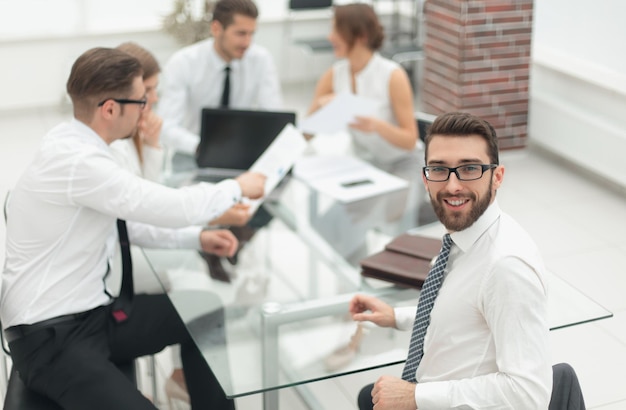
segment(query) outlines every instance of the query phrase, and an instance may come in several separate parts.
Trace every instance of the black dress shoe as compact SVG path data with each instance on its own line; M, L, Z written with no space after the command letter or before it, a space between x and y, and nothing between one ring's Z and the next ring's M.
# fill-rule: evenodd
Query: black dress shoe
M198 251L200 255L207 263L210 277L216 280L228 283L232 282L230 276L223 267L220 257L202 251Z

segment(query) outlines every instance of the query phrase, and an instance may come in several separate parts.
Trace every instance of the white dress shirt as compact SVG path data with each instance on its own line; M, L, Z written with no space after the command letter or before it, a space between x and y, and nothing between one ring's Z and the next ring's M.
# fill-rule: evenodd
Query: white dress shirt
M138 151L133 139L127 138L114 141L110 145L112 152L122 167L136 175L154 182L161 182L162 178L162 172L164 164L164 153L162 149L146 145L142 145L142 155L143 161L140 161Z
M494 202L472 226L465 230L451 234L453 242L443 282L433 308L424 343L424 355L416 373L415 399L420 410L437 409L547 409L551 394L552 378L549 350L549 327L547 323L547 294L544 269L541 256L529 235ZM412 329L416 308L396 308L396 326L400 329Z
M134 244L149 248L153 247L179 249L201 249L200 234L203 228L202 226L193 226L175 229L169 229L136 222L128 221L129 240ZM143 161L140 161L138 152L132 139L120 139L110 144L111 151L115 158L122 167L135 175L154 182L161 182L164 156L162 149L143 145Z
M240 199L241 191L236 181L228 180L216 185L200 184L175 190L143 179L121 168L115 160L108 145L90 128L76 119L53 128L44 138L41 148L12 191L8 207L6 258L2 279L2 289L0 311L4 327L37 322L61 315L86 311L110 302L103 280L109 265L109 259L113 253L116 233L116 218L168 228L176 228L205 223L220 215ZM148 244L160 238L148 237L134 231L130 239Z
M157 111L164 120L162 136L162 143L171 149L188 154L194 154L199 143L202 108L219 108L227 63L216 53L212 38L186 47L178 51L170 58L163 71L161 89L161 98L158 104ZM260 46L252 44L246 51L242 59L231 61L229 109L246 109L275 110L282 108L282 96L276 68L269 52Z

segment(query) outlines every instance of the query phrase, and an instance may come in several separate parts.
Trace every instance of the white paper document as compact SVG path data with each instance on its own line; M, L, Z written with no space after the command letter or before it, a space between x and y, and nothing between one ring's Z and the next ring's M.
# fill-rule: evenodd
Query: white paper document
M294 166L294 176L306 182L315 189L328 195L338 201L348 203L399 190L408 188L407 181L383 171L366 162L352 156L313 156L300 158Z
M332 133L346 131L350 123L354 122L356 116L368 116L374 114L380 104L378 101L345 92L337 95L327 104L299 123L298 128L303 132L312 134L323 133Z
M287 124L276 138L251 167L249 171L262 173L267 177L264 189L264 197L249 202L250 206L250 214L254 214L263 201L273 190L284 177L294 164L303 154L307 146L307 142L302 133L295 128L292 124Z

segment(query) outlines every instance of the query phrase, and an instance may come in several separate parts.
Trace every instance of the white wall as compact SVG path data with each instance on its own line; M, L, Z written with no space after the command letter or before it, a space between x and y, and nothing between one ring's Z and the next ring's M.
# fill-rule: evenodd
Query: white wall
M65 32L57 30L48 35L25 36L3 36L0 29L0 111L26 109L53 106L65 100L65 83L72 64L81 53L90 48L97 46L114 47L125 41L134 41L152 51L163 65L172 53L180 47L173 38L161 31L159 25L152 22L151 27L134 30L105 30L96 22L94 27L84 30L74 28ZM313 55L302 48L293 45L292 39L304 36L326 36L330 29L330 12L305 12L293 17L288 17L284 9L270 10L260 18L255 37L255 42L267 48L275 59L283 83L314 81L330 66L334 56L329 53ZM260 6L270 1L277 5L279 0L262 0ZM22 14L15 14L15 18L27 18ZM19 0L9 0L18 4ZM63 0L69 2L83 0ZM7 18L6 13L0 22ZM76 30L82 34L75 34Z
M52 106L65 99L65 84L72 62L83 52L89 48L97 46L113 47L125 41L134 41L152 51L163 65L179 45L160 29L162 17L171 11L174 0L111 0L104 2L97 0L58 0L52 1L30 0L0 0L0 90L0 111L27 109ZM283 83L306 82L315 82L335 59L331 53L313 55L303 48L293 45L293 38L326 36L330 30L332 10L288 13L288 0L256 0L260 13L255 42L269 49L275 60ZM403 6L410 4L410 0L400 1L398 10L394 6L395 2L388 0L376 0L375 6L380 15L388 14L394 11L405 13L412 9ZM197 17L205 0L191 0ZM353 0L334 0L334 4L344 4ZM363 1L374 5L372 0Z
M531 78L529 133L531 141L626 189L626 174L623 170L622 162L626 152L626 54L623 42L626 37L626 27L623 23L623 17L626 13L626 3L622 0L598 0L593 2L578 0L535 0L535 13Z
M626 26L622 21L626 11L626 0L535 0L533 47L531 78L529 129L530 140L599 175L626 188L626 175L619 161L626 151L626 54L623 42L626 37ZM0 40L0 111L58 105L65 97L64 86L71 64L80 53L93 46L114 46L124 41L135 41L153 51L162 64L180 46L158 29L152 28L132 32L112 34L57 35L46 38ZM293 47L284 20L286 12L276 9L268 10L260 21L255 41L268 48L275 58L283 82L314 81L330 64L333 55L312 56L300 48ZM324 35L328 32L329 15L312 13L291 23L292 37ZM262 0L259 5L278 5L280 0Z

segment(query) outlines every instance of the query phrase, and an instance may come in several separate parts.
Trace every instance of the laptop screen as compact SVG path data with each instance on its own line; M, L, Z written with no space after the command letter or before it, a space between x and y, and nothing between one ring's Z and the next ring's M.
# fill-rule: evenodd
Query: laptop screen
M235 170L247 170L268 147L288 123L295 124L296 116L294 112L278 112L204 108L202 112L201 125L201 138L196 157L198 168L211 168Z

